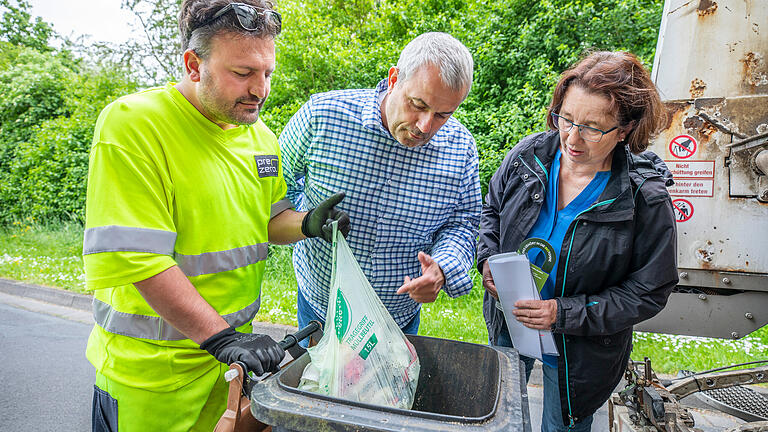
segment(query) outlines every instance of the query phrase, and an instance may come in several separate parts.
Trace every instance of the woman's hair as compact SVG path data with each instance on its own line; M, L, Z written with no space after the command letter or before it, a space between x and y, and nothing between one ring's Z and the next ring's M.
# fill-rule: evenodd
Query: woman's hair
M651 136L657 132L665 120L666 113L656 88L649 74L635 55L627 52L604 52L593 52L563 73L555 88L550 106L548 108L547 124L552 129L556 129L551 113L559 113L566 93L570 86L575 85L589 92L607 97L611 102L611 110L616 112L619 125L623 127L631 126L625 140L631 152L639 153L647 149Z
M224 32L259 38L275 38L281 31L281 24L272 20L263 19L265 15L261 15L262 20L255 31L244 30L238 23L235 12L231 11L211 22L211 18L222 8L233 2L232 0L183 0L180 10L178 26L180 34L182 52L192 48L201 58L207 58L210 53L212 39L217 35ZM253 6L260 10L274 10L274 3L270 0L239 0L239 2Z

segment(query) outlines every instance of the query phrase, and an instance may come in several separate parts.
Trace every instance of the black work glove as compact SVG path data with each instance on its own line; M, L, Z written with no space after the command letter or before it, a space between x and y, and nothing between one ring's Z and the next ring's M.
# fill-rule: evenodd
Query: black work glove
M199 347L206 350L219 361L228 365L240 360L249 370L261 375L267 372L278 371L278 367L286 352L269 336L262 334L253 334L237 332L234 328L229 327L207 339Z
M329 242L332 242L332 222L338 221L338 227L345 239L350 230L350 218L346 212L334 208L346 195L342 192L334 195L322 202L315 208L311 210L307 213L302 221L301 230L302 234L309 238L314 237L320 237Z

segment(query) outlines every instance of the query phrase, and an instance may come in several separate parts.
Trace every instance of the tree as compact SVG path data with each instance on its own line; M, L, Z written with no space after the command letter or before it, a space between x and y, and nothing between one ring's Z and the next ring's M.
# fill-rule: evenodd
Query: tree
M475 136L481 158L481 182L483 189L509 149L527 134L545 129L545 110L555 84L560 74L589 50L630 50L651 66L663 4L663 0L499 0L492 2L481 0L408 0L393 2L375 0L335 1L286 0L280 3L284 29L277 41L277 69L273 78L273 89L262 118L278 133L291 116L311 94L341 88L372 87L385 76L388 68L396 63L400 51L409 40L425 31L444 31L452 34L467 45L476 61L473 88L468 98L455 114Z
M70 90L64 93L64 104L68 114L47 119L38 126L31 129L32 133L28 140L19 143L16 156L10 168L10 178L7 186L16 199L3 202L5 220L20 219L24 216L31 216L38 220L66 220L83 221L89 156L94 125L102 108L117 97L136 90L131 82L126 81L122 73L117 70L86 68L77 74L70 75L68 86Z
M476 138L481 158L481 182L484 191L487 183L508 150L527 134L545 129L545 110L559 75L589 50L628 50L638 55L650 69L663 7L663 0L504 0L492 4L479 21L480 25L467 40L476 62L475 83L472 91L458 115Z
M7 42L11 45L23 47L28 47L43 52L53 51L48 45L50 39L54 32L51 26L37 16L33 21L28 11L31 6L27 0L0 0L0 10L5 9L0 22L0 40Z
M455 114L475 136L480 154L481 183L484 188L506 153L525 135L545 129L545 109L559 75L588 50L630 50L650 67L664 0L280 0L277 6L283 17L283 33L277 38L277 69L272 79L272 92L261 117L277 134L311 94L342 88L371 88L384 78L407 41L426 31L447 31L462 41L474 55L475 71L472 91ZM0 39L0 223L30 213L48 218L81 217L89 136L99 110L118 95L130 92L137 78L146 84L157 84L179 76L180 57L177 21L180 0L123 0L123 4L141 19L146 40L115 48L101 45L87 47L98 55L84 62L72 58L71 49L57 51L47 46L51 26L30 18L28 0L0 0L5 11Z
M6 0L0 0L0 5L7 9L2 18L4 25L0 34L0 153L0 223L5 223L31 216L39 220L82 218L85 192L88 154L94 126L99 111L117 96L134 91L135 85L119 67L106 68L73 57L70 49L54 49L46 44L53 33L50 26L38 18L32 20L28 11L29 3L21 0L14 5Z
M140 77L144 81L150 84L158 84L180 78L181 70L180 62L181 58L180 42L177 26L181 0L122 0L122 7L132 11L139 20L145 37L130 41L123 45L120 50L123 54L122 62L140 64L142 73Z

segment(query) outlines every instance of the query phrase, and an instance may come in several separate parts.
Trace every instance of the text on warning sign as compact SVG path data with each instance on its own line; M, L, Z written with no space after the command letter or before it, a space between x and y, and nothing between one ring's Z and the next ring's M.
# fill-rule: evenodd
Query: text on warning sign
M682 178L714 178L715 165L715 161L673 161L667 160L665 162L672 173L675 180Z

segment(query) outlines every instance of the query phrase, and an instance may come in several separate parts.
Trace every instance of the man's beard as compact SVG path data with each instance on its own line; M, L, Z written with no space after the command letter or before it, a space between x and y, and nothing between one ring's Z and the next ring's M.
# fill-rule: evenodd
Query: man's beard
M258 98L252 97L244 97L236 99L234 106L232 108L232 118L230 119L232 124L245 125L255 123L258 119L259 114L261 109L264 105L265 99ZM252 121L247 121L243 119L235 117L235 113L234 112L240 104L247 104L250 106L245 110L251 115L255 115Z
M402 137L400 140L396 135L395 137L399 142L407 147L418 147L427 143L431 139L431 135L423 133L416 128L412 128L407 125L402 125L404 126L399 127L399 132Z
M249 125L255 123L258 119L260 111L266 99L257 98L251 95L238 98L233 102L223 100L218 97L220 93L216 84L209 76L206 84L201 85L198 94L198 98L202 106L212 121L219 123L224 123L238 125ZM247 108L241 103L254 104Z

